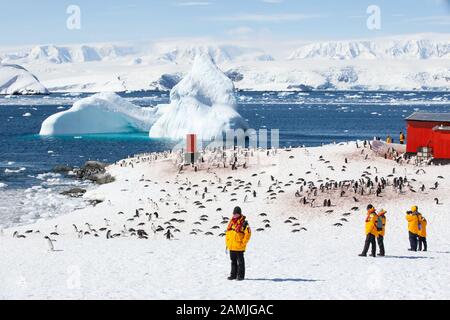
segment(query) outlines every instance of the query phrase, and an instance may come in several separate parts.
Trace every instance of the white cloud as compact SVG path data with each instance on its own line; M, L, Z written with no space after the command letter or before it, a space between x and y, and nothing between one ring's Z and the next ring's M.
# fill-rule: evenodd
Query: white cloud
M272 22L295 21L299 21L308 19L322 17L318 15L292 14L239 14L239 15L216 17L211 19L218 21L249 22Z
M427 24L440 25L450 25L450 16L428 16L424 17L418 17L405 20L408 22L422 22Z
M204 1L192 1L188 2L179 2L174 5L178 6L206 6L211 4L210 2Z
M250 34L254 33L254 31L252 28L244 26L239 27L235 28L226 31L227 34L234 37L239 37L246 36Z

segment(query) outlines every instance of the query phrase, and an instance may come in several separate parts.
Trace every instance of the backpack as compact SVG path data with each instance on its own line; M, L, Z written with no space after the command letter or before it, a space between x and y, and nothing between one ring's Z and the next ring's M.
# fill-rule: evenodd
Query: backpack
M382 231L383 225L382 218L380 215L377 219L377 225L376 223L377 231Z

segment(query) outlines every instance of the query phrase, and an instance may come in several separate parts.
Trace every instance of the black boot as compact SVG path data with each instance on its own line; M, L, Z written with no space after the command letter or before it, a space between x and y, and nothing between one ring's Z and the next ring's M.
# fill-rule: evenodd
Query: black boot
M236 278L237 277L230 276L226 279L231 280L235 280Z

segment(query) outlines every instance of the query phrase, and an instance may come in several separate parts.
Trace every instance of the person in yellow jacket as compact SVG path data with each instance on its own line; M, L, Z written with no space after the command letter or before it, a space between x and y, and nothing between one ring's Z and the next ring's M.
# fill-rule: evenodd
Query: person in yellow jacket
M392 138L389 134L386 139L386 143L388 143L388 144L392 143Z
M418 250L421 251L422 251L422 244L423 246L423 251L427 251L427 239L426 241L427 233L426 229L427 227L427 220L422 215L421 220L419 223L418 239Z
M251 236L251 230L245 216L242 215L242 211L240 207L235 207L233 211L233 217L230 221L227 228L226 235L226 248L230 251L231 267L231 273L227 280L244 280L245 276L245 266L244 253Z
M378 217L375 208L370 203L367 207L367 216L365 220L365 230L366 238L364 248L362 252L359 256L366 256L370 245L371 247L371 256L376 258L376 238L378 235L377 227L376 225Z
M379 249L379 256L385 256L384 240L386 225L387 220L385 215L387 211L383 209L381 209L377 214L377 228L378 234L377 241Z
M406 218L406 219L408 223L408 228L410 247L409 251L417 251L418 242L419 224L421 220L421 215L418 211L418 207L414 205L411 209L411 211L407 211Z
M404 144L405 142L405 136L403 132L400 132L399 138L400 144Z

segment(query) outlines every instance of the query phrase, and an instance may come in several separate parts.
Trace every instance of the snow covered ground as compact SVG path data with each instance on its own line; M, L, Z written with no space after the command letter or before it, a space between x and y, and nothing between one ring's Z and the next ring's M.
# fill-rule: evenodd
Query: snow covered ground
M262 48L257 48L243 41L225 43L209 39L169 40L147 43L53 45L13 48L0 48L0 61L22 65L35 74L50 91L91 92L163 89L170 90L190 69L194 58L200 54L208 54L234 82L237 89L250 90L290 90L329 89L352 90L448 90L450 82L450 42L447 34L412 34L408 35L367 40L363 39L338 41L261 44Z
M387 160L368 149L351 143L321 147L278 150L277 154L255 151L249 157L247 170L240 166L236 171L212 166L214 154L205 154L206 164L197 172L189 168L179 173L172 157L160 155L155 159L150 155L127 159L109 167L108 171L116 177L116 181L88 191L84 197L88 199L102 199L102 203L49 220L42 220L31 225L9 228L0 233L0 298L27 299L133 299L390 299L450 299L450 285L448 267L450 260L450 242L448 209L450 172L446 166L423 167L425 173L413 165ZM317 186L326 182L359 179L363 176L385 178L391 183L394 177L408 177L409 184L400 195L389 185L380 197L355 195L359 202L354 201L351 191L341 198L338 191L319 192L314 206L301 204L295 194L303 181L311 181ZM229 259L225 252L223 217L230 217L234 205L240 205L248 219L253 232L246 254L246 280L242 282L228 281ZM387 210L386 258L358 257L363 247L365 210L368 203ZM405 211L415 204L428 220L428 252L409 252ZM150 239L139 239L129 231L122 233L123 227L146 230ZM162 234L172 225L175 238L167 241ZM91 228L96 230L79 238L72 224L84 233ZM54 251L49 251L46 235L54 239ZM322 207L324 198L332 199L332 207ZM159 217L148 221L147 213L159 212ZM151 224L162 227L165 231L153 233ZM120 235L112 239L106 239L107 230ZM15 231L27 238L12 237ZM436 181L439 185L436 190L431 189ZM191 234L192 229L202 229L195 234ZM258 195L255 199L251 194L254 189ZM422 184L427 188L423 192L419 189ZM140 217L134 217L137 208Z

